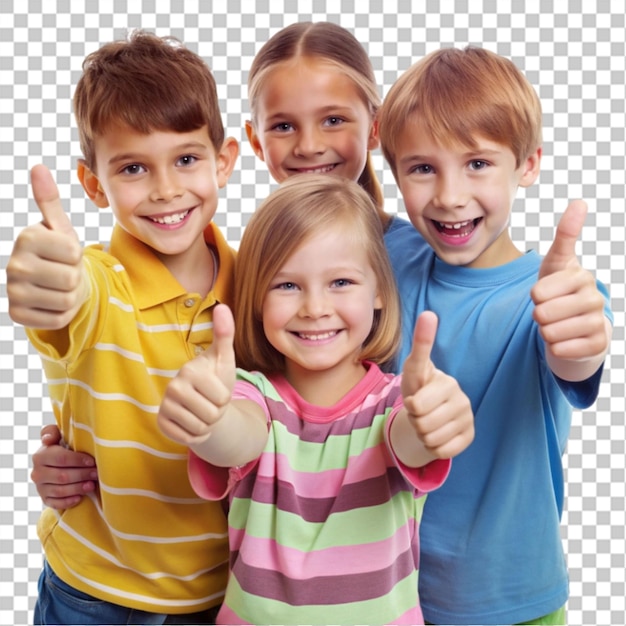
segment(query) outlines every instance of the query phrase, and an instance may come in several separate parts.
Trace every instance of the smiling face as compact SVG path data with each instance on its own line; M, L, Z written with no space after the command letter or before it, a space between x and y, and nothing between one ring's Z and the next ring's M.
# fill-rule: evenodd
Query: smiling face
M179 262L182 257L202 253L206 248L203 232L213 217L217 206L219 189L226 184L237 155L237 142L227 140L217 154L209 136L206 126L189 132L155 131L143 134L125 126L111 127L95 142L95 174L83 164L79 169L79 177L90 198L101 208L110 205L117 221L127 232L153 249L166 266Z
M255 104L254 121L246 123L246 130L255 154L265 162L274 180L280 182L297 173L329 173L356 181L364 170L369 150L376 148L378 143L373 117L355 83L336 67L322 60L305 57L299 57L276 65L265 77Z
M376 275L370 264L364 240L360 236L348 235L341 229L325 228L305 241L287 260L272 279L263 302L262 315L264 333L272 346L285 356L285 377L298 390L317 374L332 373L334 386L350 388L362 377L364 370L359 358L361 349L373 326L375 309L380 309L382 305L377 288Z
M481 137L474 137L476 146L469 148L460 145L444 146L436 142L416 124L407 124L397 146L396 158L397 180L410 220L433 248L437 256L449 264L481 268L498 266L517 258L521 254L513 244L508 229L510 214L518 187L531 185L538 175L541 152L539 147L516 167L516 160L511 150L503 145Z

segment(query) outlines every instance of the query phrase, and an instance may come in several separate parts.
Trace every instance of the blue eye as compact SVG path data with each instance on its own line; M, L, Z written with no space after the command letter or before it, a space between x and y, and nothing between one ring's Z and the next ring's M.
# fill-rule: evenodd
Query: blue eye
M480 159L475 159L470 162L470 169L475 170L481 170L487 167L488 165L489 164L485 161Z
M354 283L350 279L342 278L333 281L333 285L337 287L344 287L352 285Z

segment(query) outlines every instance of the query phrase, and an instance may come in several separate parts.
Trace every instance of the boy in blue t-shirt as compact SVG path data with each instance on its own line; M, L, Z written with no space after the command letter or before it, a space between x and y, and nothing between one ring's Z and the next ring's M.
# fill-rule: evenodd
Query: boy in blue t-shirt
M575 244L584 223L587 208L582 201L572 202L560 222L552 248L542 260L534 251L521 253L511 240L508 224L518 186L531 186L539 174L541 155L541 105L532 87L512 62L484 49L470 48L437 50L411 67L392 87L379 114L381 147L399 186L413 228L400 223L385 235L402 298L404 338L400 364L410 349L410 334L419 312L432 309L441 319L432 362L457 379L471 400L475 416L476 440L454 461L448 481L426 502L421 531L420 595L425 619L432 623L564 623L569 579L559 533L564 485L561 459L570 429L572 407L585 408L595 401L612 330L607 291L576 261Z

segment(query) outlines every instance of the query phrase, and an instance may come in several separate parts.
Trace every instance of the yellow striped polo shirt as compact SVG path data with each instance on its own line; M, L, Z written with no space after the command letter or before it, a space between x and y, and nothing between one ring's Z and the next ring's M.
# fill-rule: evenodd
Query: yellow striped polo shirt
M212 339L212 308L218 301L232 305L234 253L215 225L209 224L204 237L220 261L214 288L205 298L184 289L149 248L116 225L108 251L99 245L85 248L83 260L90 280L90 296L69 327L61 331L28 330L28 335L42 358L56 420L70 448L91 454L96 460L99 478L98 493L84 497L78 506L61 512L45 508L37 527L50 566L65 582L83 592L120 605L160 613L189 613L220 604L226 583L228 559L227 524L220 504L199 499L189 484L187 473L187 449L162 436L155 419L166 386L183 364L209 345Z

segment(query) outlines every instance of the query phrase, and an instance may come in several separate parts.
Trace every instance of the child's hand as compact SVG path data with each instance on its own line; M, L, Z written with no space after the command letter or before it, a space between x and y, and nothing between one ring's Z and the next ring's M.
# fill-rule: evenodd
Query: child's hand
M56 425L48 425L41 430L42 447L33 456L33 469L31 473L31 477L44 504L52 508L59 510L71 508L80 502L84 494L96 490L97 472L93 457L87 454L70 450L63 445L60 431Z
M604 312L604 298L597 288L593 275L582 268L576 256L575 246L583 227L587 211L587 204L579 200L570 203L558 224L553 244L541 264L538 281L531 291L531 296L535 304L534 318L546 345L550 365L557 375L570 380L582 380L592 375L601 363L608 348L610 337ZM577 362L560 371L560 361ZM581 362L589 360L588 367Z
M158 414L158 424L164 434L175 441L187 445L200 443L210 436L213 425L220 420L229 404L236 377L233 342L234 336L234 322L232 314L228 306L219 304L215 308L213 314L213 342L209 348L196 358L185 364L168 386Z
M28 327L44 329L61 329L69 324L86 298L86 282L83 278L81 258L82 250L75 232L61 205L58 189L48 169L41 164L31 169L31 181L35 199L43 217L43 222L25 228L18 237L7 266L7 291L9 302L9 314L14 321Z
M474 439L474 418L470 402L454 378L437 369L431 360L430 355L435 339L438 322L436 315L427 310L419 316L415 327L412 350L404 364L401 390L404 397L404 406L417 435L429 452L439 458L451 458L463 451Z

